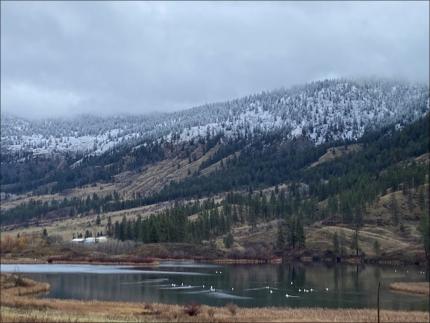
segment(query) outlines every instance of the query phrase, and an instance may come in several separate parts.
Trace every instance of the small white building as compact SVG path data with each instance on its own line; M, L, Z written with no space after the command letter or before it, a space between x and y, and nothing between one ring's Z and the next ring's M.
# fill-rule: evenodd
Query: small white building
M84 243L87 244L97 243L96 242L96 238L94 237L88 237L84 239Z
M100 237L93 237L81 238L77 238L70 240L74 243L82 243L89 244L98 243L102 243L107 242L107 237L103 236L98 236Z
M107 237L105 236L98 236L100 237L96 237L96 242L98 243L102 243L107 242Z

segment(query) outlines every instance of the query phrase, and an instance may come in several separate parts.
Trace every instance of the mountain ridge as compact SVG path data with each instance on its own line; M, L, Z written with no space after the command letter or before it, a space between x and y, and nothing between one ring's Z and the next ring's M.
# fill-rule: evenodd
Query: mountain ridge
M176 112L155 114L105 117L82 116L71 119L50 119L35 121L30 121L14 117L2 118L2 153L10 153L26 151L41 154L76 152L87 154L101 154L124 143L131 144L147 139L172 142L185 141L222 134L228 137L237 137L270 132L274 130L284 130L288 139L305 135L317 144L340 139L357 139L362 136L365 130L389 124L397 124L401 127L415 120L428 111L428 86L388 80L359 80L333 79L313 82L287 89L284 88L247 96L230 101L207 104Z

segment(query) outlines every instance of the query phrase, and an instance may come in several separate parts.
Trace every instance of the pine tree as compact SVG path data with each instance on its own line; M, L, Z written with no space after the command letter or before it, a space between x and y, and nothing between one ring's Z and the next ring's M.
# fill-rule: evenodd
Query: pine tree
M121 241L125 241L127 238L127 220L125 215L124 215L120 224L120 229L119 238Z
M140 215L138 215L134 227L134 231L135 240L142 242L144 241L143 232L142 219Z
M295 218L291 217L290 218L287 225L288 229L288 246L293 248L293 250L296 246L297 242L297 238L296 223Z
M337 255L341 254L340 253L340 244L338 234L336 231L333 236L333 252Z
M343 230L342 230L339 235L340 252L341 256L342 256L346 255L345 242L346 238L345 240L345 234Z
M297 234L297 238L299 246L299 247L304 248L305 246L305 236L303 224L300 218L298 218L297 221L296 226Z
M108 219L106 227L106 232L108 237L112 237L113 235L112 220L110 215L108 218Z
M155 243L159 242L159 234L157 230L157 229L154 224L151 225L149 241L153 243Z
M363 209L360 205L359 207L356 207L354 214L354 222L355 226L360 227L363 225L363 219L364 207Z
M425 192L424 186L421 186L418 192L418 204L422 212L423 211L425 210L425 195L424 190Z
M118 221L115 221L114 228L114 238L116 239L120 239L121 237L121 229L120 225Z
M331 215L335 215L337 213L338 209L338 200L336 196L330 196L328 199L328 209Z
M376 256L379 256L380 254L380 245L378 241L379 240L375 240L373 244L373 249L375 253Z
M360 227L356 226L354 232L351 243L351 248L353 251L354 249L357 257L359 254L359 228Z
M414 207L413 198L413 191L410 187L407 191L407 203L409 211L412 211Z
M234 242L234 238L231 232L229 232L224 239L224 241L223 241L226 248L230 248L232 247Z
M399 210L396 198L395 197L394 192L393 192L390 197L390 207L392 218L393 223L396 227L399 223Z
M422 212L421 214L419 230L420 230L423 243L424 250L425 250L426 257L428 260L430 253L430 235L429 214L426 212Z
M279 223L278 227L277 238L276 246L278 250L283 250L285 247L285 236L284 227L282 223Z
M133 223L129 220L128 219L126 226L126 230L125 239L128 240L134 240L134 236Z

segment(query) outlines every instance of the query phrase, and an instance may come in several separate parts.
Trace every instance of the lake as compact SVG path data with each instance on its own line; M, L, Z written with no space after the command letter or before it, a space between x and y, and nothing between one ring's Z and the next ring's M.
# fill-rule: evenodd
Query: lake
M20 265L3 264L0 268L2 272L20 272L33 279L50 283L52 288L44 297L67 299L126 301L139 302L156 302L176 304L185 304L193 301L209 305L222 306L229 302L245 307L279 306L300 307L355 308L375 308L378 282L381 281L381 307L386 309L419 310L429 310L428 297L405 294L390 291L388 287L390 282L401 281L426 281L426 274L419 267L389 267L369 265L363 266L311 264L216 265L187 261L162 261L159 267L149 268L115 265L26 264Z

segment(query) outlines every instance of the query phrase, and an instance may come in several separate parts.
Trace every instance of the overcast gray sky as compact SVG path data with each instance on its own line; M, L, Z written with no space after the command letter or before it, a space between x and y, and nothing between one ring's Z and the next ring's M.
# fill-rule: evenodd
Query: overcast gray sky
M428 83L429 63L429 2L324 2L306 3L292 2L228 3L195 2L177 3L147 2L80 2L1 2L1 110L22 116L35 117L70 115L81 113L105 114L110 113L143 113L151 111L172 111L215 101L221 101L258 92L329 77L362 77L370 76L393 77Z

